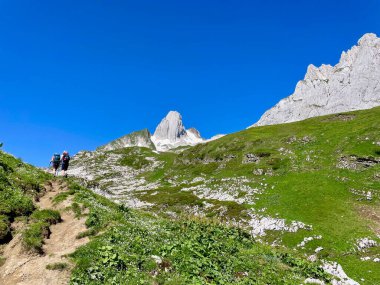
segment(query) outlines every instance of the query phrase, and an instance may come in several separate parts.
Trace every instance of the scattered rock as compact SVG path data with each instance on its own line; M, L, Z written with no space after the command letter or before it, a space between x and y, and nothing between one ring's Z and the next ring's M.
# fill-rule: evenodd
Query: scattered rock
M356 199L359 201L365 200L370 201L373 199L373 195L372 191L358 190L354 189L350 189L350 192L358 196L361 196L361 198Z
M317 236L305 237L302 242L297 245L297 247L301 247L302 248L309 242L313 240L318 240L322 239L322 236L320 235Z
M262 175L273 176L273 170L271 169L254 169L252 173L255 175L261 176Z
M325 262L322 267L325 271L326 272L340 279L339 281L335 280L333 280L332 284L335 285L360 285L360 284L347 276L342 267L338 263L334 262Z
M335 114L337 115L330 116L327 118L323 120L323 122L340 121L350 121L356 118L356 115L352 114Z
M159 264L158 265L162 263L162 258L158 256L154 255L151 256L151 258L157 263L155 264Z
M312 227L303 223L299 221L293 221L289 224L286 223L285 219L279 219L271 217L258 215L252 212L253 213L248 213L251 219L247 222L252 229L251 232L253 236L264 236L266 235L265 231L270 230L279 231L292 232L296 232L300 229L304 229L308 230L312 228Z
M245 154L243 159L243 163L245 164L252 163L258 163L260 161L260 157L254 154L250 153L246 154Z
M343 169L357 170L363 168L367 168L375 165L379 163L380 163L380 159L378 159L371 157L358 157L354 155L350 155L352 156L344 156L339 159L337 166L338 168Z
M236 158L236 155L230 154L224 156L224 161L229 161Z
M307 261L316 262L318 259L317 255L313 254L314 255L310 255L307 259L309 260Z
M357 249L360 251L364 251L365 249L377 246L377 242L368 238L363 238L358 240L357 241Z
M291 150L287 149L283 147L279 148L278 151L279 151L281 155L285 155L287 156L292 155L295 153Z
M315 250L315 253L317 253L323 250L325 248L321 247L317 247Z
M304 282L304 284L318 284L323 285L326 284L322 281L318 279L312 278L307 278Z
M304 136L300 141L301 143L306 144L307 144L314 141L314 140L313 138L308 136Z

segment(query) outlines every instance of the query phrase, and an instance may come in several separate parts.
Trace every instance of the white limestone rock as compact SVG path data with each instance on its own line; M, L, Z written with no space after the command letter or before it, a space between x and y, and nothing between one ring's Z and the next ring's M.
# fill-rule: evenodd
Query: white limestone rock
M357 240L356 245L356 246L359 251L363 251L368 248L375 247L378 245L376 241L368 238L366 237L367 238L362 238Z
M323 267L324 271L338 278L340 280L332 280L332 284L335 285L359 285L359 283L352 279L347 276L342 267L342 266L335 262L325 262L322 267Z
M164 151L181 146L185 146L194 145L201 143L205 141L201 136L199 132L195 128L191 128L187 130L185 128L182 121L182 116L176 111L170 111L164 119L160 123L155 130L154 134L151 138L156 148L160 151Z
M342 53L339 63L335 66L327 65L323 65L318 68L313 65L309 65L305 78L297 83L294 93L290 96L281 100L278 104L263 114L259 121L250 127L286 123L298 121L313 117L337 113L371 108L380 105L380 39L375 34L369 33L363 36L358 42L358 44L346 52Z
M165 118L163 118L159 125L157 127L155 131L154 136L157 140L167 140L171 142L176 142L180 140L182 138L187 135L185 128L182 121L182 116L176 111L170 111Z

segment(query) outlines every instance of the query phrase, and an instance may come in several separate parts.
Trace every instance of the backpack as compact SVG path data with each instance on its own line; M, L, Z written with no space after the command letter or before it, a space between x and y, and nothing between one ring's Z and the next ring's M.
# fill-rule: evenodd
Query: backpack
M69 162L70 158L71 157L67 154L68 155L63 155L62 160L65 164L66 163Z
M55 163L59 163L60 161L60 155L58 154L54 154L53 162Z

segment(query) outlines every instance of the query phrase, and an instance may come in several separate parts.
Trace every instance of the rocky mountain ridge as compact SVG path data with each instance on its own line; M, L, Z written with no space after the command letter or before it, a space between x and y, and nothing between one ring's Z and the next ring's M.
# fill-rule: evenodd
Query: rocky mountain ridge
M335 66L327 65L323 65L318 68L313 65L309 65L304 80L299 81L296 86L295 91L291 96L283 99L272 108L265 112L257 123L250 127L278 124L299 121L313 117L337 113L371 108L380 105L380 39L374 33L366 33L358 42L358 44L346 52L342 53L339 63Z
M197 144L203 143L220 138L225 135L216 135L209 139L204 139L198 130L194 128L186 129L183 123L181 114L176 111L170 111L157 127L153 135L152 136L148 129L134 132L126 135L98 148L97 150L109 151L129 147L144 147L159 151L167 151L182 146L193 146Z
M153 143L151 139L151 135L148 129L144 129L144 130L134 132L130 134L126 135L107 144L103 146L98 148L98 150L106 150L104 151L118 149L129 147L133 147L135 146L142 147L146 147L151 149L155 149L155 145Z

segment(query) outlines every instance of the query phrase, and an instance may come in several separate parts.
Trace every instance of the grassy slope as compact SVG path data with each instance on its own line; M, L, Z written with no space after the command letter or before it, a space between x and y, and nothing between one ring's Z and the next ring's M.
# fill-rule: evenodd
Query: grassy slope
M269 187L261 196L255 205L241 205L231 202L219 202L228 206L233 217L242 215L247 207L259 209L266 208L265 214L273 216L276 214L290 221L297 220L313 226L313 232L300 231L296 233L287 233L282 236L283 244L291 248L308 236L321 234L323 239L309 244L304 252L310 254L317 244L325 248L319 255L324 258L335 260L341 263L351 277L357 280L364 278L363 284L373 284L380 283L380 275L379 264L371 261L362 262L359 257L368 256L379 256L380 252L379 248L370 249L367 253L360 253L355 250L356 239L366 237L376 238L375 232L380 233L380 227L378 219L380 215L380 164L364 168L358 164L358 170L337 168L340 157L354 156L380 158L380 108L350 113L350 115L332 115L289 124L254 128L230 135L209 143L191 148L168 160L166 168L159 173L153 172L145 175L149 180L159 179L163 181L171 179L176 176L185 181L189 181L198 176L217 178L244 176L268 183ZM140 198L166 206L188 205L200 205L202 201L190 193L181 191L181 187L162 187L156 196L142 195ZM259 163L243 164L244 155L249 153L261 156ZM365 200L350 190L372 191L373 200ZM261 176L253 174L254 169L261 169L274 175ZM267 240L278 238L279 233L268 234Z
M248 233L239 229L225 226L217 222L189 217L185 217L174 220L156 217L141 211L133 211L117 205L80 187L74 186L76 190L76 201L91 209L86 223L92 235L101 232L100 236L94 236L89 244L79 249L72 257L78 264L73 273L72 284L171 284L175 285L188 284L299 284L307 277L312 277L328 280L328 276L321 272L317 264L313 264L286 250L275 250L260 243L256 243ZM154 261L158 256L162 260L161 264Z
M44 190L43 184L50 176L43 172L29 165L22 163L22 161L0 151L0 217L2 217L0 221L0 242L5 241L11 238L10 227L11 222L24 216L29 216L35 209L33 202Z
M306 261L295 253L290 253L286 250L276 250L255 242L247 232L215 222L188 217L172 220L157 217L141 211L133 211L115 204L68 180L70 190L57 196L53 201L59 203L73 195L72 209L76 208L78 216L86 214L88 230L77 237L90 236L91 241L71 255L72 259L76 264L70 284L247 284L298 284L307 277L314 277L329 280L328 276L319 269L318 265ZM43 192L43 184L50 180L51 176L0 151L1 177L0 193L1 197L1 214L10 221L22 216L29 221L31 226L41 223L51 224L60 221L59 212L48 210L36 210L32 201ZM41 230L27 227L25 231L26 239L38 240ZM158 264L155 256L159 256L162 262Z

